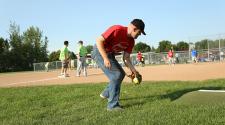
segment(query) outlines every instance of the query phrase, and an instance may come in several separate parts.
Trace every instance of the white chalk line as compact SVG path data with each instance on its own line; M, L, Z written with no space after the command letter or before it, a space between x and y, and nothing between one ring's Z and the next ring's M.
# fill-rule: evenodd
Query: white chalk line
M31 83L40 82L52 80L57 79L61 79L57 77L53 77L53 78L42 79L38 80L26 81L20 82L16 82L8 84L6 85L10 85L21 84L25 84L23 83L27 84L25 83Z
M204 92L225 92L225 90L199 90L197 91Z

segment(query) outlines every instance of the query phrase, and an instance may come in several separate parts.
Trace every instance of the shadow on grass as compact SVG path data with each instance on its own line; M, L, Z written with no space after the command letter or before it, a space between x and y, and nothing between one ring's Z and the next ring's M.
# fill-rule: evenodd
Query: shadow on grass
M218 90L225 89L224 87L200 87L196 88L192 88L180 90L172 92L167 94L161 95L150 95L144 96L134 97L119 99L122 100L129 100L133 102L125 105L123 106L126 108L127 108L139 105L144 105L144 104L152 101L152 102L156 100L171 99L169 100L173 101L179 98L185 94L191 92L201 90Z
M197 87L199 88L195 88L185 89L177 91L163 95L161 95L161 99L165 99L168 98L172 101L173 101L179 98L185 94L191 92L201 90L220 90L225 88L223 87Z

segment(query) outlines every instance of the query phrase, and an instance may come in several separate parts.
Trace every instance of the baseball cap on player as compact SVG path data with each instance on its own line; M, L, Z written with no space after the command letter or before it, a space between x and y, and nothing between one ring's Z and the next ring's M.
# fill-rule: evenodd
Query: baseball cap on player
M142 34L146 35L146 33L144 31L145 26L144 22L140 19L135 19L130 23L132 24L137 27L137 28L141 30Z
M81 40L77 42L80 44L83 44L83 41Z

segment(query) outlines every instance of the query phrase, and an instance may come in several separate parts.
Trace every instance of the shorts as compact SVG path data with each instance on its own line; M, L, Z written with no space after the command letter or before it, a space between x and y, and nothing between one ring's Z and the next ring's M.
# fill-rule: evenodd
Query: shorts
M172 57L168 57L168 62L169 64L173 64L174 63L174 59Z
M197 61L197 58L194 56L192 56L192 61Z
M62 67L64 68L68 68L68 66L69 62L65 60L60 61L62 62Z

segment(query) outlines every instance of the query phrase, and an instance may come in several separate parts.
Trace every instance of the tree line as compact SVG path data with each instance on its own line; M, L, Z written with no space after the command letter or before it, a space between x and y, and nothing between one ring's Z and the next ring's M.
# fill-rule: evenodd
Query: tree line
M26 31L21 34L19 25L15 24L15 22L14 22L10 24L9 31L9 38L7 39L0 37L0 72L17 71L26 71L33 70L33 63L57 61L59 57L60 50L54 51L50 53L47 49L48 47L48 41L49 43L47 36L43 36L43 32L37 27L32 26L27 29ZM152 47L144 42L140 42L142 41L136 43L133 49L133 53L136 53L140 51L144 53L145 52L168 52L172 47L174 51L188 51L189 49L189 43L184 41L181 41L175 44L172 44L172 42L168 40L161 40L157 48ZM206 39L201 40L195 43L196 49L207 49L208 45L212 48L218 48L219 40L220 42L220 46L225 47L225 39L212 40ZM90 54L93 48L93 45L87 45L86 47L89 54ZM71 59L76 59L75 53L71 52L70 51L70 55Z
M44 37L42 31L37 27L32 26L27 29L26 31L21 34L20 33L20 28L17 24L13 23L10 24L9 33L9 39L0 38L0 72L17 71L23 71L32 70L33 68L33 63L48 61L48 53L47 49L48 45L48 39L45 35Z

